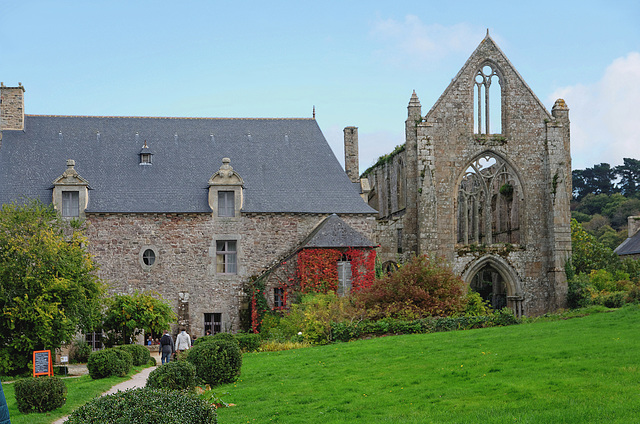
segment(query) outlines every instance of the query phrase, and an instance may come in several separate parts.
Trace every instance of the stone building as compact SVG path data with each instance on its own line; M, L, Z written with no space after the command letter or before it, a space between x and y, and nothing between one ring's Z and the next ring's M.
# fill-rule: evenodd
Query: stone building
M448 260L468 284L496 307L508 306L518 314L536 315L566 306L567 287L564 267L571 250L570 228L571 164L568 108L562 99L557 100L550 113L532 91L488 33L432 108L424 116L417 94L413 93L409 102L406 123L406 142L365 172L360 181L369 204L379 212L374 240L381 245L377 255L387 264L400 261L408 254L419 253L442 256ZM354 143L345 139L345 157L354 156L349 149ZM345 136L358 138L352 129L345 129Z
M636 260L640 259L640 216L628 216L628 237L613 251L622 258L628 258Z
M0 149L0 203L8 203L25 197L39 199L46 204L53 204L64 218L85 220L89 242L88 249L100 266L99 275L117 293L151 290L156 291L172 304L179 317L179 324L187 326L192 334L201 335L206 331L237 331L241 326L241 311L247 308L246 287L248 282L271 271L294 253L304 249L318 227L348 228L337 249L372 249L371 242L362 242L372 236L375 225L375 211L364 203L332 152L315 119L250 119L42 116L24 114L24 88L2 86ZM282 301L274 281L265 294L272 307ZM350 240L358 246L349 246Z

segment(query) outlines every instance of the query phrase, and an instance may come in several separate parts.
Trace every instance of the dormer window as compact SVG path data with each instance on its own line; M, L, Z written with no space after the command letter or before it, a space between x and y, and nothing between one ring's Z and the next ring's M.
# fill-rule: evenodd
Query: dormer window
M79 191L62 191L62 217L79 217Z
M139 164L142 165L151 165L152 163L152 156L153 154L147 144L146 140L145 139L144 145L139 153L140 160Z
M240 212L242 208L242 199L243 181L239 174L231 167L229 158L223 158L223 163L219 170L209 179L209 205L213 211L213 216L221 218L224 220L232 220L240 216Z

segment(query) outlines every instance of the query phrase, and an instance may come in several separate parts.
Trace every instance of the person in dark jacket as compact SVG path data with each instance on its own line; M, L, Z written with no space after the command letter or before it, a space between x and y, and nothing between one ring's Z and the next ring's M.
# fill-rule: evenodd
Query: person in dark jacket
M0 383L0 424L9 424L11 423L9 414L8 405L7 405L5 396L3 391L1 381Z
M168 330L165 330L164 334L160 340L159 353L161 353L161 364L165 365L163 364L170 362L171 358L175 351L174 342Z

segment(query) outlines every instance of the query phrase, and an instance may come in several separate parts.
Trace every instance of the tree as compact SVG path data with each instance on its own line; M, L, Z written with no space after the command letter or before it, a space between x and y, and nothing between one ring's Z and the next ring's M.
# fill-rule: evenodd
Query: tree
M633 196L637 194L640 189L640 160L628 158L623 158L623 165L616 166L615 171L616 175L620 177L620 180L618 184L622 192L626 196Z
M26 372L31 361L33 350L52 350L60 347L62 343L72 341L78 330L91 331L99 321L103 286L94 273L95 267L90 256L84 248L86 241L81 232L79 221L63 221L51 206L46 206L38 201L26 201L20 204L16 203L3 205L0 214L0 374L15 374Z
M103 327L104 331L110 332L109 338L112 342L129 344L133 338L144 331L159 334L168 327L171 322L175 321L176 316L170 306L166 303L155 293L136 293L132 295L116 295L107 300L107 309L104 316Z
M581 273L589 274L591 271L600 269L617 270L620 266L620 259L612 250L597 240L595 236L587 232L580 223L579 224L574 218L571 222L572 255L571 260L571 272L577 275Z
M387 317L410 319L431 316L446 316L462 311L466 302L466 291L464 282L443 260L430 258L424 255L418 255L403 265L396 271L380 279L374 280L372 286L361 290L353 294L359 306L371 312L379 311L379 318Z
M574 196L578 201L588 193L599 194L612 194L618 191L615 186L616 174L616 170L607 163L602 163L583 170L576 170L572 171L572 177Z

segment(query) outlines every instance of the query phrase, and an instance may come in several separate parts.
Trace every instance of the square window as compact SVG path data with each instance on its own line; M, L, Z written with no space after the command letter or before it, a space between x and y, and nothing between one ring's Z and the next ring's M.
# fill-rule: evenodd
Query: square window
M75 191L62 191L62 217L79 217L79 192Z
M216 272L222 274L237 274L237 259L236 240L231 241L216 241Z
M221 323L222 313L204 313L204 326L205 334L206 336L208 331L212 335L222 332L222 321Z
M286 306L284 288L274 288L274 308L276 308L280 309L285 307Z
M235 217L235 191L218 191L218 216L223 217Z

